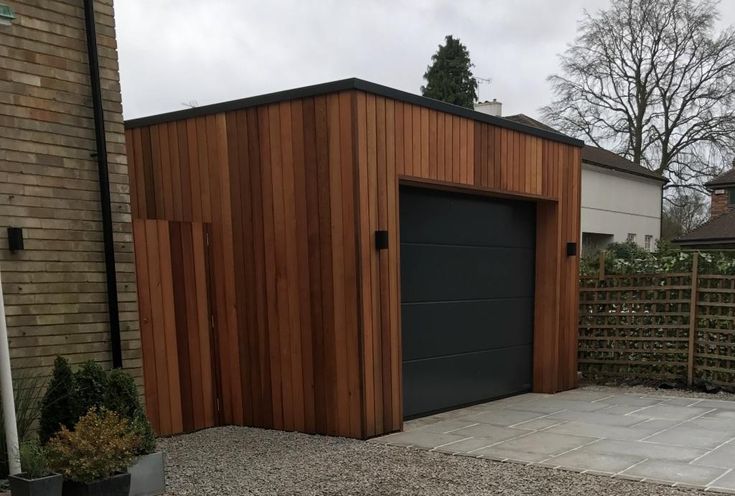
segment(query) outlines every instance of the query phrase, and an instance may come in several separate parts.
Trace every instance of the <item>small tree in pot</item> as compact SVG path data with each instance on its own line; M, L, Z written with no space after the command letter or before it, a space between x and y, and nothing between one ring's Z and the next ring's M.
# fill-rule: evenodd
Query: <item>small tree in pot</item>
M12 496L61 496L63 479L61 475L53 472L49 469L45 449L35 440L23 442L20 447L20 459L23 473L8 476Z
M114 411L129 421L132 429L139 435L141 441L138 448L134 462L128 467L128 471L131 475L131 485L130 496L149 496L161 494L165 491L165 465L164 454L156 451L156 441L154 432L139 400L138 392L133 377L118 368L109 372L105 401L105 407L109 410Z
M48 442L48 455L50 467L64 476L63 496L128 496L130 485L130 475L126 471L140 445L140 437L131 427L128 421L114 412L104 409L93 408L77 422L74 432L64 427Z

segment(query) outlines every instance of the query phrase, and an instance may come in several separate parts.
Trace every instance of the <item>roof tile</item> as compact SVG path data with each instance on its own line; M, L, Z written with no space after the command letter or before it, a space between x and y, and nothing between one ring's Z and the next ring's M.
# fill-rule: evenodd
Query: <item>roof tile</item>
M698 228L686 234L681 236L674 240L676 242L689 243L699 241L710 241L729 240L735 242L735 212L729 212L709 220Z
M635 163L613 152L597 147L586 144L582 150L582 161L588 163L602 167L653 179L663 182L667 182L667 180L659 174ZM543 123L524 114L518 114L505 117L506 119L529 126L538 128L548 132L559 133L559 131Z

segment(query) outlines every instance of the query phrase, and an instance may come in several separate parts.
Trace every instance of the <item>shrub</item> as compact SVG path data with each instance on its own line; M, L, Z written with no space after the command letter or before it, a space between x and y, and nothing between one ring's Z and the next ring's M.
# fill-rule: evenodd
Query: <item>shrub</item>
M140 437L140 444L136 454L138 456L153 453L156 449L156 437L150 422L142 410L131 422L133 431Z
M98 363L90 360L84 363L74 375L75 382L79 407L78 411L81 416L93 408L99 408L103 406L105 402L108 383L108 374Z
M141 440L135 455L141 455L153 452L156 446L155 434L144 412L134 380L128 373L118 369L107 372L96 362L87 362L73 375L67 363L63 358L57 358L54 376L44 399L45 413L42 419L41 439L45 444L63 425L69 430L74 430L79 416L93 409L103 408L116 413L128 422L129 426ZM58 394L62 391L66 394Z
M693 252L680 250L680 248L665 242L659 243L657 252L649 252L634 243L612 243L605 248L605 273L611 275L655 273L685 273L691 270ZM712 274L731 275L735 274L735 253L712 250L699 252L699 271L703 274ZM582 275L597 276L599 269L599 255L595 253L583 257L580 262L580 271Z
M30 440L22 443L19 450L21 466L26 477L30 479L36 479L44 477L50 474L47 458L46 449L36 440Z
M114 369L109 372L108 379L107 388L105 396L104 405L107 409L113 411L130 420L137 416L142 409L139 399L136 385L133 378L127 373L120 369Z
M67 360L61 357L56 357L53 374L41 404L41 416L39 424L39 435L41 442L45 444L50 438L64 426L72 429L79 417L79 405L76 397L74 375Z
M141 441L137 433L132 430L129 422L118 414L105 409L93 409L79 419L73 432L64 427L48 442L48 456L50 467L55 471L63 475L65 479L85 483L108 478L118 473L124 472L135 457Z
M155 435L149 421L145 415L144 410L139 400L138 391L133 378L123 370L115 369L109 372L108 385L106 393L105 406L108 410L116 412L129 421L134 431L138 433L141 438L140 450L136 455L142 455L152 453L156 447Z

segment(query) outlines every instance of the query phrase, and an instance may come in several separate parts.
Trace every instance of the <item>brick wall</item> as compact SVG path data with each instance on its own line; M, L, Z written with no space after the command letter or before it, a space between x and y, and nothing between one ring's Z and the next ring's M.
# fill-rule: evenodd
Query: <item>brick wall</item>
M15 10L17 17L11 27L0 27L0 258L13 366L16 374L47 373L57 354L66 356L75 364L92 358L109 367L111 363L97 164L94 159L95 143L82 0L3 0ZM96 0L98 42L107 133L124 364L142 385L142 377L129 194L112 0ZM12 225L24 228L25 251L10 254L4 227Z
M727 189L716 189L712 191L711 195L710 218L715 218L725 213L729 212L732 208L729 203L729 195Z

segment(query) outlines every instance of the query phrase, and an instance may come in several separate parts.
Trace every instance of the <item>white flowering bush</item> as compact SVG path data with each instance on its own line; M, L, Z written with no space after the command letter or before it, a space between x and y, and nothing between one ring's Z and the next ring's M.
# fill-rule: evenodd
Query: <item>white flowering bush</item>
M691 271L693 251L683 251L679 248L667 243L660 243L656 252L648 252L634 243L613 243L606 248L605 257L605 273L612 275L640 274L685 273ZM735 252L714 251L699 251L699 272L705 274L731 275L735 274ZM599 268L599 258L598 254L583 257L580 266L580 273L584 276L590 276L597 275Z

